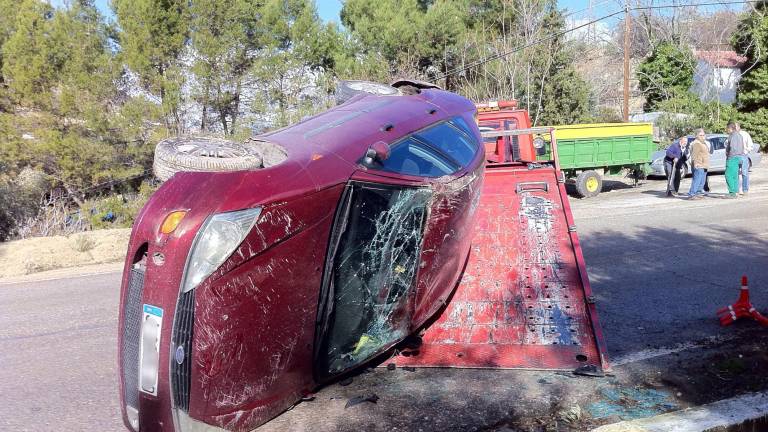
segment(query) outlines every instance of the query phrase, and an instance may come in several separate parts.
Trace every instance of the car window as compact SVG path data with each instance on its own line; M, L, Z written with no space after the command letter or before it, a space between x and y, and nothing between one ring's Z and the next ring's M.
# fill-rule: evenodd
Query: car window
M481 132L490 132L498 130L500 126L500 122L479 122L479 128ZM484 137L482 142L489 144L495 144L497 140L497 137Z
M345 193L341 228L330 269L330 283L328 291L332 303L326 321L321 327L325 333L319 354L319 366L323 375L332 375L346 370L365 361L409 333L409 299L413 292L420 257L425 218L432 193L430 189L353 183Z
M715 138L710 138L710 140L712 144L714 150L721 150L725 148L725 138L723 137L713 137Z
M409 137L401 141L392 145L390 156L382 162L382 170L409 175L429 177L438 177L451 174L457 171L459 167L457 164L449 160L428 145L421 142L412 137Z
M428 143L441 151L462 166L468 166L473 159L478 149L478 143L459 127L449 122L439 124L415 134L416 137ZM453 120L457 122L458 118Z

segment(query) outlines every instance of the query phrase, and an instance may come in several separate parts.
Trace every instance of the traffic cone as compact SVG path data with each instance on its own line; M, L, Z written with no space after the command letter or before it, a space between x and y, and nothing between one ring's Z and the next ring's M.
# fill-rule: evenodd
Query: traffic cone
M768 319L758 312L750 302L747 276L743 275L741 279L741 284L740 293L737 301L733 304L718 310L717 314L722 326L728 326L740 318L751 318L764 326L768 327Z

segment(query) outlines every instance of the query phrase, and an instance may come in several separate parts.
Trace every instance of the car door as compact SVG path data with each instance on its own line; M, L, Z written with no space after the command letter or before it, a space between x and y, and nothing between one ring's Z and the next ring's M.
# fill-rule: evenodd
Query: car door
M710 137L709 140L711 144L710 165L709 172L721 172L725 170L725 164L726 160L725 149L726 137L720 136Z
M461 267L449 259L453 254L445 253L445 248L455 249L457 240L445 237L465 228L455 225L467 222L466 214L472 203L456 200L473 191L478 175L466 167L482 166L481 146L462 118L455 118L414 133L392 144L389 158L372 165L349 182L339 205L332 233L320 304L320 318L316 355L316 374L321 380L349 370L387 349L407 336L413 329L414 317L424 313L417 309L417 292L426 290L435 295L435 290L430 288L442 279L434 275L436 269L452 275L452 268L439 269L439 261L449 267ZM441 292L432 298L446 298Z

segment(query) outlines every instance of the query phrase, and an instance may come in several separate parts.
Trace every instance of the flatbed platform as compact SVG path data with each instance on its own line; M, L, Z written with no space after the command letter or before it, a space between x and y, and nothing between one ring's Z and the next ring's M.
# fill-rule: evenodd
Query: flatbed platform
M478 211L476 233L463 277L452 298L437 319L423 334L421 347L403 351L393 360L400 366L573 370L590 364L597 373L608 368L604 341L599 325L581 250L560 171L550 165L517 164L488 165Z

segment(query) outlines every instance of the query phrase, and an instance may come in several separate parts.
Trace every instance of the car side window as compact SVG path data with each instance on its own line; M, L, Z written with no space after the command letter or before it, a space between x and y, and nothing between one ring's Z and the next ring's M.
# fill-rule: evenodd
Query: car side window
M478 150L478 143L459 127L447 121L417 133L415 136L435 147L455 161L462 167L468 166L474 158ZM458 118L452 121L459 120Z
M714 150L721 150L725 148L725 138L719 137L715 138L712 138L711 140L713 147Z
M444 156L434 149L412 137L409 137L392 145L390 155L381 165L383 170L393 172L409 175L429 177L438 177L451 174L459 169L458 165Z

